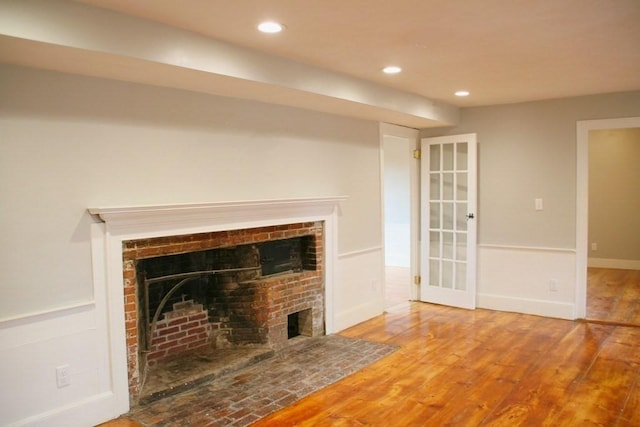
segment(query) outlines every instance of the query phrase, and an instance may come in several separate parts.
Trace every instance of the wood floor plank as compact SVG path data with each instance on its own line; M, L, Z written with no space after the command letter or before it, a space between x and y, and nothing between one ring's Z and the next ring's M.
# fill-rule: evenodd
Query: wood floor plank
M587 286L587 318L597 320L627 324L633 324L640 325L640 270L609 269L603 268L589 268Z
M470 388L465 394L466 404L460 413L464 414L470 407L475 413L479 413L478 408L487 409L482 412L482 418L476 419L465 416L475 425L480 425L480 421L490 417L494 410L504 404L525 379L529 376L537 361L542 358L546 358L547 352L554 346L556 341L566 334L566 325L559 330L547 329L543 338L539 335L544 328L532 330L528 333L518 334L512 334L513 343L505 348L497 348L493 347L492 360L483 366L481 363L476 369L482 372L482 376L469 384ZM513 425L515 418L521 418L528 412L528 406L511 402L506 404L508 409L497 416L492 416L492 423L503 422L507 425ZM508 338L496 334L494 342L511 343ZM454 412L449 413L443 413L442 422L454 416ZM516 417L514 417L515 413L521 413Z
M619 420L621 427L622 425L635 426L640 426L640 372L636 377L635 382L630 392Z
M392 307L399 304L407 304L411 297L410 290L411 276L409 267L385 266L385 307Z
M601 352L600 357L624 361L634 364L640 368L640 328L630 327L618 327L613 330Z
M552 337L545 351L530 365L530 369L510 395L496 407L494 412L486 421L490 425L495 422L499 425L510 423L514 425L542 425L551 422L557 414L561 410L565 397L590 367L598 353L602 344L610 334L610 327L599 325L591 325L584 323L560 323L572 327L568 332Z

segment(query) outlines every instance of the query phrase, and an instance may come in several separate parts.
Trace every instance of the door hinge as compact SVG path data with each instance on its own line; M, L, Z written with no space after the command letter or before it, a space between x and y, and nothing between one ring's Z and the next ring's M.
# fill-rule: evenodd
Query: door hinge
M414 284L416 285L420 285L421 283L421 277L420 275L416 275L415 277L414 275Z
M416 159L421 159L421 150L419 149L415 149L417 150L413 150L413 158Z

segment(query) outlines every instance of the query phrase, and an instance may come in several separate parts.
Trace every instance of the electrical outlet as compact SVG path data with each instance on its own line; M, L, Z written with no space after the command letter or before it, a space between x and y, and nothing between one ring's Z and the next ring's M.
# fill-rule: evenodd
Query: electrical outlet
M596 243L591 243L591 250L593 251L597 251L598 249L598 244Z
M557 292L558 290L558 280L556 279L551 279L549 282L549 290L552 292Z
M62 365L57 367L56 368L56 383L58 388L61 388L69 386L71 384L70 369L69 365Z

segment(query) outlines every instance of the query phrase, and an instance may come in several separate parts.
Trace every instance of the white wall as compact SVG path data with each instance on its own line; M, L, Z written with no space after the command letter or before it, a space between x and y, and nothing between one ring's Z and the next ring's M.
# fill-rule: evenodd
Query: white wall
M341 205L338 222L338 250L348 262L337 268L336 311L340 329L382 312L381 201L378 123L234 99L9 66L0 66L0 234L2 241L0 264L0 380L3 398L0 404L0 424L87 425L115 415L102 398L110 392L101 353L107 343L96 325L105 320L95 311L91 263L90 226L97 221L87 213L87 207L335 196L349 196ZM59 389L55 387L55 366L70 364L73 385ZM75 328L60 328L73 323Z
M640 112L640 92L624 93L571 98L507 105L463 109L461 125L443 130L426 130L421 133L422 137L451 134L477 133L479 165L478 184L479 193L478 204L478 306L489 308L571 318L575 316L576 282L576 124L578 120L639 116ZM544 207L542 211L535 210L533 201L542 197Z
M391 266L410 267L411 245L410 227L411 223L410 174L411 150L413 142L409 139L386 135L383 138L384 211L385 233L385 264Z

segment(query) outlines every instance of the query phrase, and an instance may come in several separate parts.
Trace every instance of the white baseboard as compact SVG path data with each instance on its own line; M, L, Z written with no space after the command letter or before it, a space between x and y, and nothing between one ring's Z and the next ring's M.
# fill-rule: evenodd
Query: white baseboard
M336 331L341 331L350 327L366 321L383 313L384 309L383 304L377 301L370 301L347 310L345 310L337 314L335 318L336 326Z
M487 294L477 294L477 307L482 308L503 311L513 312L565 319L571 320L575 318L574 313L574 304L561 302L521 298Z
M49 411L27 417L8 425L7 427L21 427L25 426L34 427L67 426L76 426L97 425L109 419L115 418L114 413L118 413L117 409L114 409L112 403L115 400L112 392L108 391L73 403L65 406L57 407Z
M621 269L634 270L640 270L640 260L609 259L607 258L588 258L588 267L601 268Z

